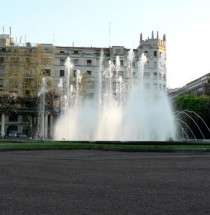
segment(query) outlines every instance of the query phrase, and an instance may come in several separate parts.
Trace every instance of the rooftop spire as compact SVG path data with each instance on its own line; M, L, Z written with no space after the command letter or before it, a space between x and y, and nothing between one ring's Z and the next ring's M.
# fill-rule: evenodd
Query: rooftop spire
M141 32L140 37L140 41L142 41L143 40L143 36Z
M163 41L166 41L166 35L164 33L163 37Z

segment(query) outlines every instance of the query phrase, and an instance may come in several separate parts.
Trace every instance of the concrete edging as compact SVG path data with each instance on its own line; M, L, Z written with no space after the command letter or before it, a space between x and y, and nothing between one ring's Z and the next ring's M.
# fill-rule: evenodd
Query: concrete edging
M0 151L31 151L50 150L94 150L111 151L130 152L210 152L210 148L147 148L127 147L120 147L96 146L37 146L39 147L35 146L36 147L30 146L32 147L0 147Z

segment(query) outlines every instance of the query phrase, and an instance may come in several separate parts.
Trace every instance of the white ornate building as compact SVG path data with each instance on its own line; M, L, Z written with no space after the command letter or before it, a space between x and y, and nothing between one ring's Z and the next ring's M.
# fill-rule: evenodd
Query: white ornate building
M111 60L115 64L117 55L119 56L120 62L120 73L123 78L127 78L128 56L130 49L128 49L123 46L101 47L82 47L54 46L51 44L39 44L43 46L49 57L53 57L55 59L52 66L46 68L47 73L55 83L58 86L59 81L65 77L65 61L67 57L70 57L73 64L74 64L73 71L80 70L82 74L88 74L89 86L86 94L90 98L94 97L94 89L96 85L97 77L99 70L99 63L102 49L104 53L104 61L103 65L105 69ZM133 68L133 77L137 76L139 69L139 59L143 53L147 59L144 72L144 84L146 89L153 89L166 90L166 67L165 63L166 59L166 38L165 34L161 40L159 37L158 31L156 37L152 31L151 38L143 39L142 33L140 36L139 46L133 50L134 55ZM21 132L29 133L29 123L25 122L23 126L23 118L25 117L22 113L13 118L8 114L1 118L1 136L11 125L14 130ZM10 47L19 44L14 44L11 35L0 35L0 93L4 88L4 84L2 75L3 73L3 65L6 59L10 54ZM46 133L46 138L52 136L52 129L48 129L52 123L51 121L52 117L50 114L46 116ZM29 43L20 45L22 49L28 46L34 47ZM115 86L113 80L113 89ZM15 122L10 120L15 119ZM28 132L26 131L28 126Z

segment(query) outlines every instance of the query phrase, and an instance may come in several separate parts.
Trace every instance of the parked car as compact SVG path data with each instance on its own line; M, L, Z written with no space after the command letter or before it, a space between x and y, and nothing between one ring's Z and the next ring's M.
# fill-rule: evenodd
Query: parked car
M27 135L23 133L17 133L17 137L22 138L27 138Z
M10 131L8 136L12 138L17 138L15 137L20 138L27 138L27 135L23 133L20 133L16 131Z
M17 137L17 131L10 131L8 135L10 137Z

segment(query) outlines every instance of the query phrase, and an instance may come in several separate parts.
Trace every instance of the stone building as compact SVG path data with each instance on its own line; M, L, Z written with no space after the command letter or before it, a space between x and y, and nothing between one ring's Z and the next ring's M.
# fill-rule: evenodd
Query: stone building
M45 50L47 54L44 58L53 58L52 65L46 65L46 74L54 83L57 87L59 83L66 75L65 66L65 61L67 57L70 57L74 66L72 70L76 73L76 70L80 70L82 74L88 74L88 88L85 95L89 98L94 98L94 89L96 85L98 72L99 72L99 65L101 50L103 50L104 58L103 66L106 68L111 60L115 65L116 61L116 57L119 56L120 62L120 73L123 78L127 78L128 56L130 49L128 49L123 46L101 47L74 47L54 46L51 44L41 44ZM143 53L147 59L143 76L144 76L144 84L147 89L155 89L166 90L166 38L165 34L161 40L159 37L158 31L156 37L152 31L151 38L143 39L143 34L140 35L139 46L135 49L133 49L134 57L132 66L133 70L133 77L137 76L139 69L139 60ZM15 117L11 117L10 113L5 114L0 110L2 112L1 123L1 137L7 131L9 126L14 130L29 134L29 132L32 121L23 120L28 116L33 115L33 122L34 126L38 126L38 111L35 106L33 111L30 109L16 112ZM11 35L0 35L0 92L2 96L4 93L5 84L2 77L3 73L3 65L5 60L10 54L10 47L19 44L14 44ZM46 109L44 120L45 127L44 136L46 138L51 137L53 130L53 115L59 114L59 110L55 113ZM27 43L21 46L23 50L30 46L30 48L37 47ZM20 89L11 89L10 93L18 93ZM56 110L59 105L56 106L56 95L55 97L54 105ZM115 87L115 82L113 81L113 87Z
M169 92L169 96L173 99L175 99L183 95L185 95L194 94L199 96L204 95L210 95L210 73L207 74L195 80L190 82L183 87L176 90L170 93Z

